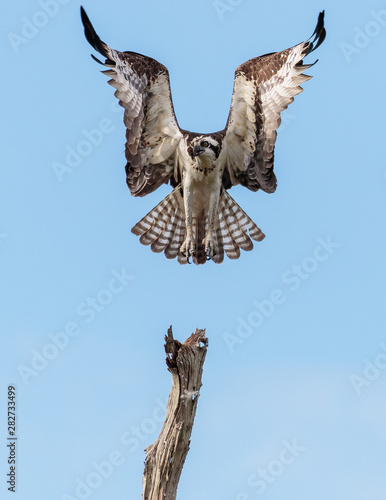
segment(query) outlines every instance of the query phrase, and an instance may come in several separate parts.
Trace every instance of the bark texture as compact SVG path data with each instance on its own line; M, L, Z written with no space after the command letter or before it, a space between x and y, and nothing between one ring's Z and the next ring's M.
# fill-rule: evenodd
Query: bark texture
M168 369L172 375L172 386L168 401L165 421L160 434L155 443L146 448L145 468L143 478L143 500L175 500L180 476L190 445L190 439L196 411L202 376L203 366L207 350L208 342L204 330L197 329L183 344L173 338L172 330L170 326L165 341L166 361Z

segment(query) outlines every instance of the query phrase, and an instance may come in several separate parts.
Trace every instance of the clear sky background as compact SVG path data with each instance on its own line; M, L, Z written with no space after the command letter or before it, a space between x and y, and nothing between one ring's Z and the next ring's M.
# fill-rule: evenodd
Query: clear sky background
M176 0L83 2L100 38L116 49L140 52L153 57L169 67L175 110L181 127L201 133L223 129L228 116L235 67L252 57L287 48L311 36L320 10L326 9L327 40L308 60L320 62L307 72L314 76L284 115L276 147L277 192L272 195L233 187L231 194L265 233L266 239L236 261L184 267L141 245L129 229L171 190L167 185L142 200L131 197L125 184L123 116L83 34L78 3L71 0L9 2L0 22L2 50L0 262L1 276L0 497L22 500L140 499L145 447L154 442L161 428L172 379L164 363L163 338L170 324L181 342L197 327L206 328L209 344L192 441L179 486L178 499L267 500L295 499L384 500L386 493L386 384L385 251L386 167L384 155L386 4L379 1L271 1L238 0L181 2ZM17 494L7 492L8 454L6 416L8 384L17 388ZM57 164L67 165L67 171L58 176Z

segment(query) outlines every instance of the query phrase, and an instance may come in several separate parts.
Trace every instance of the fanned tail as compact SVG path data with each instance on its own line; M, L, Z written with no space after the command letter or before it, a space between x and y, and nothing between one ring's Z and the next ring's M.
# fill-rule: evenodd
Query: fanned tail
M158 253L164 252L167 259L177 258L180 264L188 264L188 259L181 253L180 249L186 236L186 229L183 200L180 184L154 208L133 227L131 231L140 238L140 242L145 245L150 245L152 251ZM219 199L218 220L215 235L215 241L218 249L212 260L217 264L223 263L225 253L231 259L237 259L240 255L240 249L250 251L253 247L252 239L260 242L265 236L258 227L233 199L224 188ZM205 264L207 257L202 242L208 231L208 217L203 213L199 218L193 218L192 230L196 245L196 251L191 260L196 264Z

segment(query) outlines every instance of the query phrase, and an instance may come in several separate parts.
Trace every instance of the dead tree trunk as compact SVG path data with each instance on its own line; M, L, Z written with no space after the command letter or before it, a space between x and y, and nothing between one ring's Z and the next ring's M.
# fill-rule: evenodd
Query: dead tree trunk
M189 448L191 434L195 416L201 382L203 367L208 345L208 341L205 335L205 330L197 330L182 344L173 338L171 326L165 339L166 362L168 369L172 375L172 387L169 397L164 425L158 438L153 445L146 448L145 468L143 478L143 500L175 500L180 476Z

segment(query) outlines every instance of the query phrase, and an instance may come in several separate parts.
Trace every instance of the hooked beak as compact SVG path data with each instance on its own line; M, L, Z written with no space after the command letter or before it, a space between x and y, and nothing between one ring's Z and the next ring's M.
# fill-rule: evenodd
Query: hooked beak
M198 156L204 153L205 152L205 148L204 148L198 144L194 146L193 152L194 156Z

